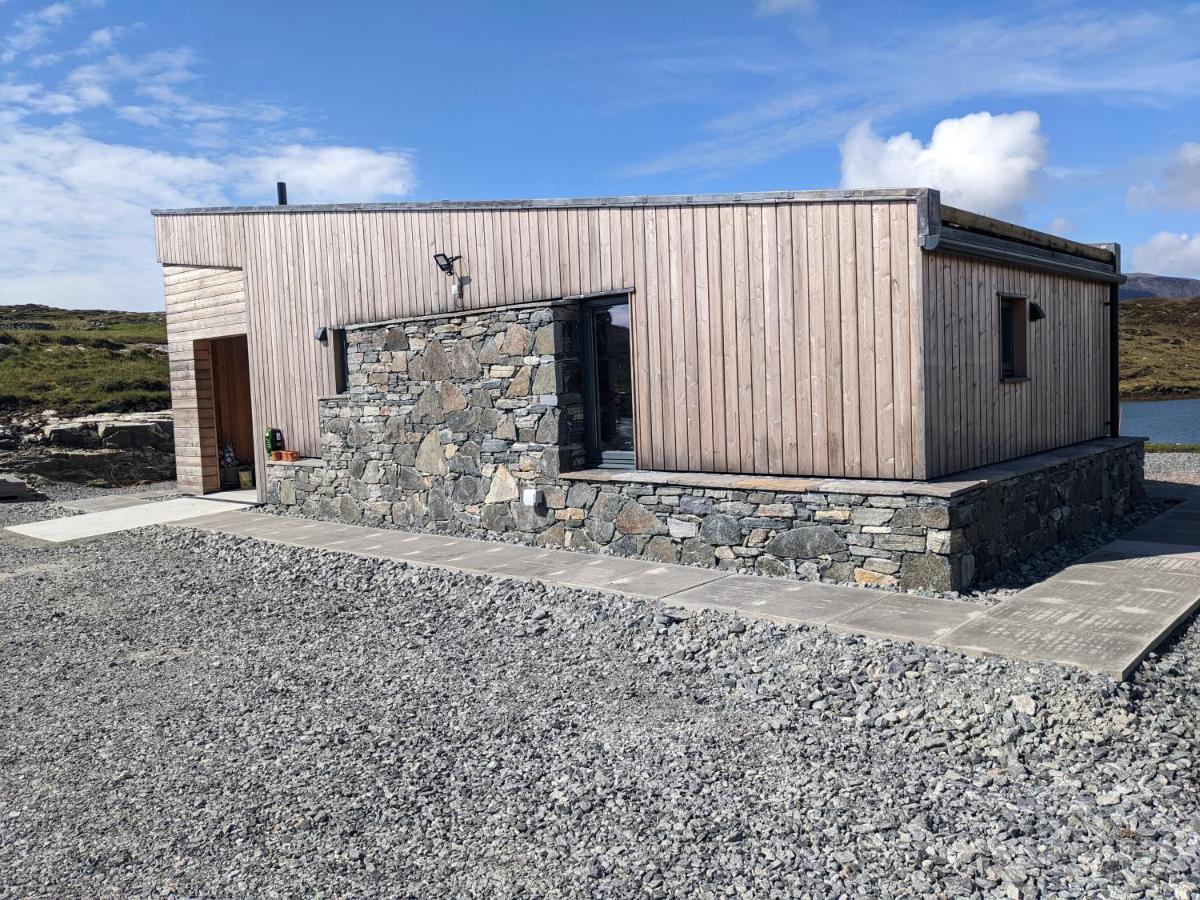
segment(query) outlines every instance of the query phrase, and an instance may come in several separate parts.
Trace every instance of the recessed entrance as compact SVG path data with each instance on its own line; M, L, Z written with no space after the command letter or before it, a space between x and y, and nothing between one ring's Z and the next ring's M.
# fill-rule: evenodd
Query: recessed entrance
M251 399L247 341L244 335L210 340L214 429L215 442L211 452L215 452L219 489L226 490L253 486L254 457L255 447L251 414ZM243 476L248 476L249 484L242 484Z

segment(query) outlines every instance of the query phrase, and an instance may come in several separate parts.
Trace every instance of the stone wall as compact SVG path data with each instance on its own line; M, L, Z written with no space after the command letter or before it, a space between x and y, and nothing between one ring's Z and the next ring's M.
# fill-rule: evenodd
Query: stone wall
M1128 512L1141 500L1141 444L1127 439L1096 443L1087 451L1049 453L997 467L996 477L957 480L950 487L917 483L757 478L656 473L571 472L584 466L575 306L561 302L352 330L348 343L349 390L321 402L323 461L269 465L268 500L286 511L355 523L421 529L756 573L908 588L961 589L1087 528ZM522 501L526 487L541 492L533 506Z

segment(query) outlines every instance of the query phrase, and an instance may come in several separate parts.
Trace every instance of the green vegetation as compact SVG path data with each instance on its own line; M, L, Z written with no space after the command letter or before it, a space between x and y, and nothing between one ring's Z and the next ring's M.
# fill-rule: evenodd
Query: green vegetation
M1120 334L1121 400L1176 399L1200 397L1200 297L1189 299L1146 298L1124 301L1120 303Z
M0 306L0 416L54 409L63 414L78 415L91 413L157 410L170 407L169 380L164 314L59 309L38 305Z
M1185 444L1151 443L1149 442L1145 444L1145 451L1149 453L1200 453L1200 444Z

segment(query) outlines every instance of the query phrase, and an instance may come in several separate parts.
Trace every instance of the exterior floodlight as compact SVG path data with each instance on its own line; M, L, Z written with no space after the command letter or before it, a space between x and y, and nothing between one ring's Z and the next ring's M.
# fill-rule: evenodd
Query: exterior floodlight
M1029 316L1030 321L1040 321L1046 317L1042 307L1036 303L1030 303Z
M328 329L323 326L317 328L314 334L314 338L318 341L324 343L328 340Z
M441 271L450 277L454 277L454 263L462 257L458 255L449 258L445 253L435 253L433 257L435 262Z

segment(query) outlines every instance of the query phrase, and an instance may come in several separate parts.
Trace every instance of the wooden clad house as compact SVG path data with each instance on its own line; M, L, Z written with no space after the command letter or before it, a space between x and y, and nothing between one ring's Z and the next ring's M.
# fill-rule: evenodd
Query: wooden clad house
M610 457L643 471L924 480L1117 433L1115 287L1121 280L1118 248L1080 243L942 205L936 190L905 189L597 199L415 203L166 210L154 212L158 261L163 265L180 483L194 493L216 490L218 447L230 443L265 484L263 430L278 427L288 446L311 458L322 454L318 400L340 392L343 333L365 324L507 308L563 298L627 306L630 348L621 356L632 395L627 452ZM434 263L437 252L456 258L450 277Z

